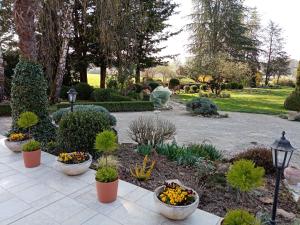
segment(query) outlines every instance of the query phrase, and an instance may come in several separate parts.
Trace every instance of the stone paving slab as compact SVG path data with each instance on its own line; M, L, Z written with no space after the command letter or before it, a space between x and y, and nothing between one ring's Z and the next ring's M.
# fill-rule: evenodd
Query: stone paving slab
M23 166L22 154L12 152L5 147L3 139L0 139L0 225L5 225L9 224L16 225L110 225L216 225L220 223L221 218L201 210L197 209L195 213L184 221L172 221L167 219L159 214L154 206L153 193L147 190L124 181L120 180L117 200L110 204L103 204L97 201L94 177L95 171L91 170L82 175L73 177L67 176L55 170L55 156L42 152L42 164L36 168L28 169Z

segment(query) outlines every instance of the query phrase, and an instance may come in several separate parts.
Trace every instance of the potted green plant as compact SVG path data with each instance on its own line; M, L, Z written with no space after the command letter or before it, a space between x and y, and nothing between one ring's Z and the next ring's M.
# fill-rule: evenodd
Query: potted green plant
M26 168L31 168L39 166L41 161L41 153L40 144L39 142L34 140L30 140L30 141L22 146L23 156L24 164Z
M26 143L30 140L31 136L30 128L34 126L38 123L38 118L36 114L32 112L24 112L22 113L21 113L19 118L17 122L17 124L20 128L28 131L28 133L20 132L15 132L10 134L5 140L5 145L12 151L17 152L21 152L22 150L22 145Z
M116 165L112 165L108 163L108 155L117 149L118 145L117 144L117 138L116 134L112 131L104 131L101 133L97 134L95 142L95 146L96 150L103 153L103 159L105 163L98 168L96 175L96 187L98 200L103 203L109 203L115 201L117 197L118 185L118 171Z

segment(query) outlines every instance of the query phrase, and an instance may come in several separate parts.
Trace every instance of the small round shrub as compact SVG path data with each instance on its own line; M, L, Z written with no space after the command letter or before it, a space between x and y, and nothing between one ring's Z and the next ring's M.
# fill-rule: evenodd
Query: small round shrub
M194 114L205 115L203 116L210 115L218 115L217 108L216 104L211 101L210 99L206 98L194 98L186 104L186 110Z
M101 106L93 105L76 105L73 107L73 111L76 112L80 111L99 112L105 113L109 121L110 126L115 126L117 121L116 120L115 116L114 116L105 108ZM58 124L62 118L62 117L71 112L71 108L69 106L68 108L64 108L60 109L52 114L52 117L56 124Z
M64 116L60 121L58 130L57 135L57 141L61 151L67 152L78 151L82 151L89 152L93 155L95 155L94 146L94 141L96 137L97 133L110 129L110 122L106 114L101 112L83 111L79 111L77 112L69 113Z
M169 82L169 86L171 89L175 88L175 87L180 85L180 83L179 79L175 78L172 78L172 80L171 78Z
M219 97L222 98L230 98L231 97L230 93L229 93L224 92L220 94Z
M251 191L256 188L260 187L263 183L263 179L265 172L264 168L262 167L256 167L254 162L250 160L246 160L242 159L243 160L236 161L231 167L226 175L227 179L227 181L232 187L237 189L242 192L247 192Z
M112 182L117 180L118 178L118 172L116 168L112 167L105 166L107 167L102 167L97 170L96 175L96 181L106 183Z
M186 93L190 93L190 86L189 85L185 85L184 88L184 92Z
M161 86L158 82L152 81L153 82L149 82L148 85L149 87L150 85L151 91L152 91L159 86Z
M190 93L197 93L199 90L198 86L196 85L191 85L190 88Z
M230 160L233 162L238 161L242 159L248 160L252 160L255 164L256 166L263 167L265 170L266 174L274 174L276 170L275 169L273 165L272 154L271 150L266 148L258 148L260 147L256 148L249 149L236 155L233 159Z
M225 216L222 224L225 225L261 225L261 222L254 217L255 216L251 214L244 210L231 210L233 211L229 211Z
M284 103L285 110L286 109L288 110L300 112L300 90L295 90L297 91L292 92L286 99Z
M93 87L86 83L81 82L81 83L76 84L74 88L75 88L78 93L77 95L77 99L80 100L89 100L91 97L91 95L94 89Z
M22 147L22 151L26 152L30 152L38 150L41 148L40 142L33 140L28 141L30 142L25 143Z
M117 80L109 80L107 84L107 88L112 89L117 89L118 88L118 84Z

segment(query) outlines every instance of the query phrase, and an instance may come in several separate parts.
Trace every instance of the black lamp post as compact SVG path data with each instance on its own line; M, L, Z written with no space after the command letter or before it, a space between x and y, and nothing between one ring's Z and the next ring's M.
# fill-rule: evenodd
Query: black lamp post
M275 225L276 223L276 216L277 210L278 196L280 184L281 177L284 169L288 166L295 148L293 148L289 141L285 138L285 131L282 132L282 137L278 140L275 141L271 146L273 160L273 164L276 169L276 181L274 198L272 212L272 216L270 221L270 225Z
M72 88L67 92L68 96L68 99L71 104L71 112L73 112L73 106L76 100L77 93L75 89L73 88Z

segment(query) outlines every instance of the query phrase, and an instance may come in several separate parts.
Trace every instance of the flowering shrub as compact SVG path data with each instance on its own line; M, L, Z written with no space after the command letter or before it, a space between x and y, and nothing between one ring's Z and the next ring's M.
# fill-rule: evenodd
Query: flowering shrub
M22 141L27 139L27 136L25 134L21 133L13 133L9 135L9 141L15 142Z
M87 153L83 152L73 152L69 153L60 153L58 157L58 161L67 164L76 164L84 162L88 160L89 160L89 155Z
M165 186L164 190L159 194L158 198L163 202L170 205L177 206L183 206L192 204L195 200L195 193L191 190L186 189L182 187L175 183L166 183Z

